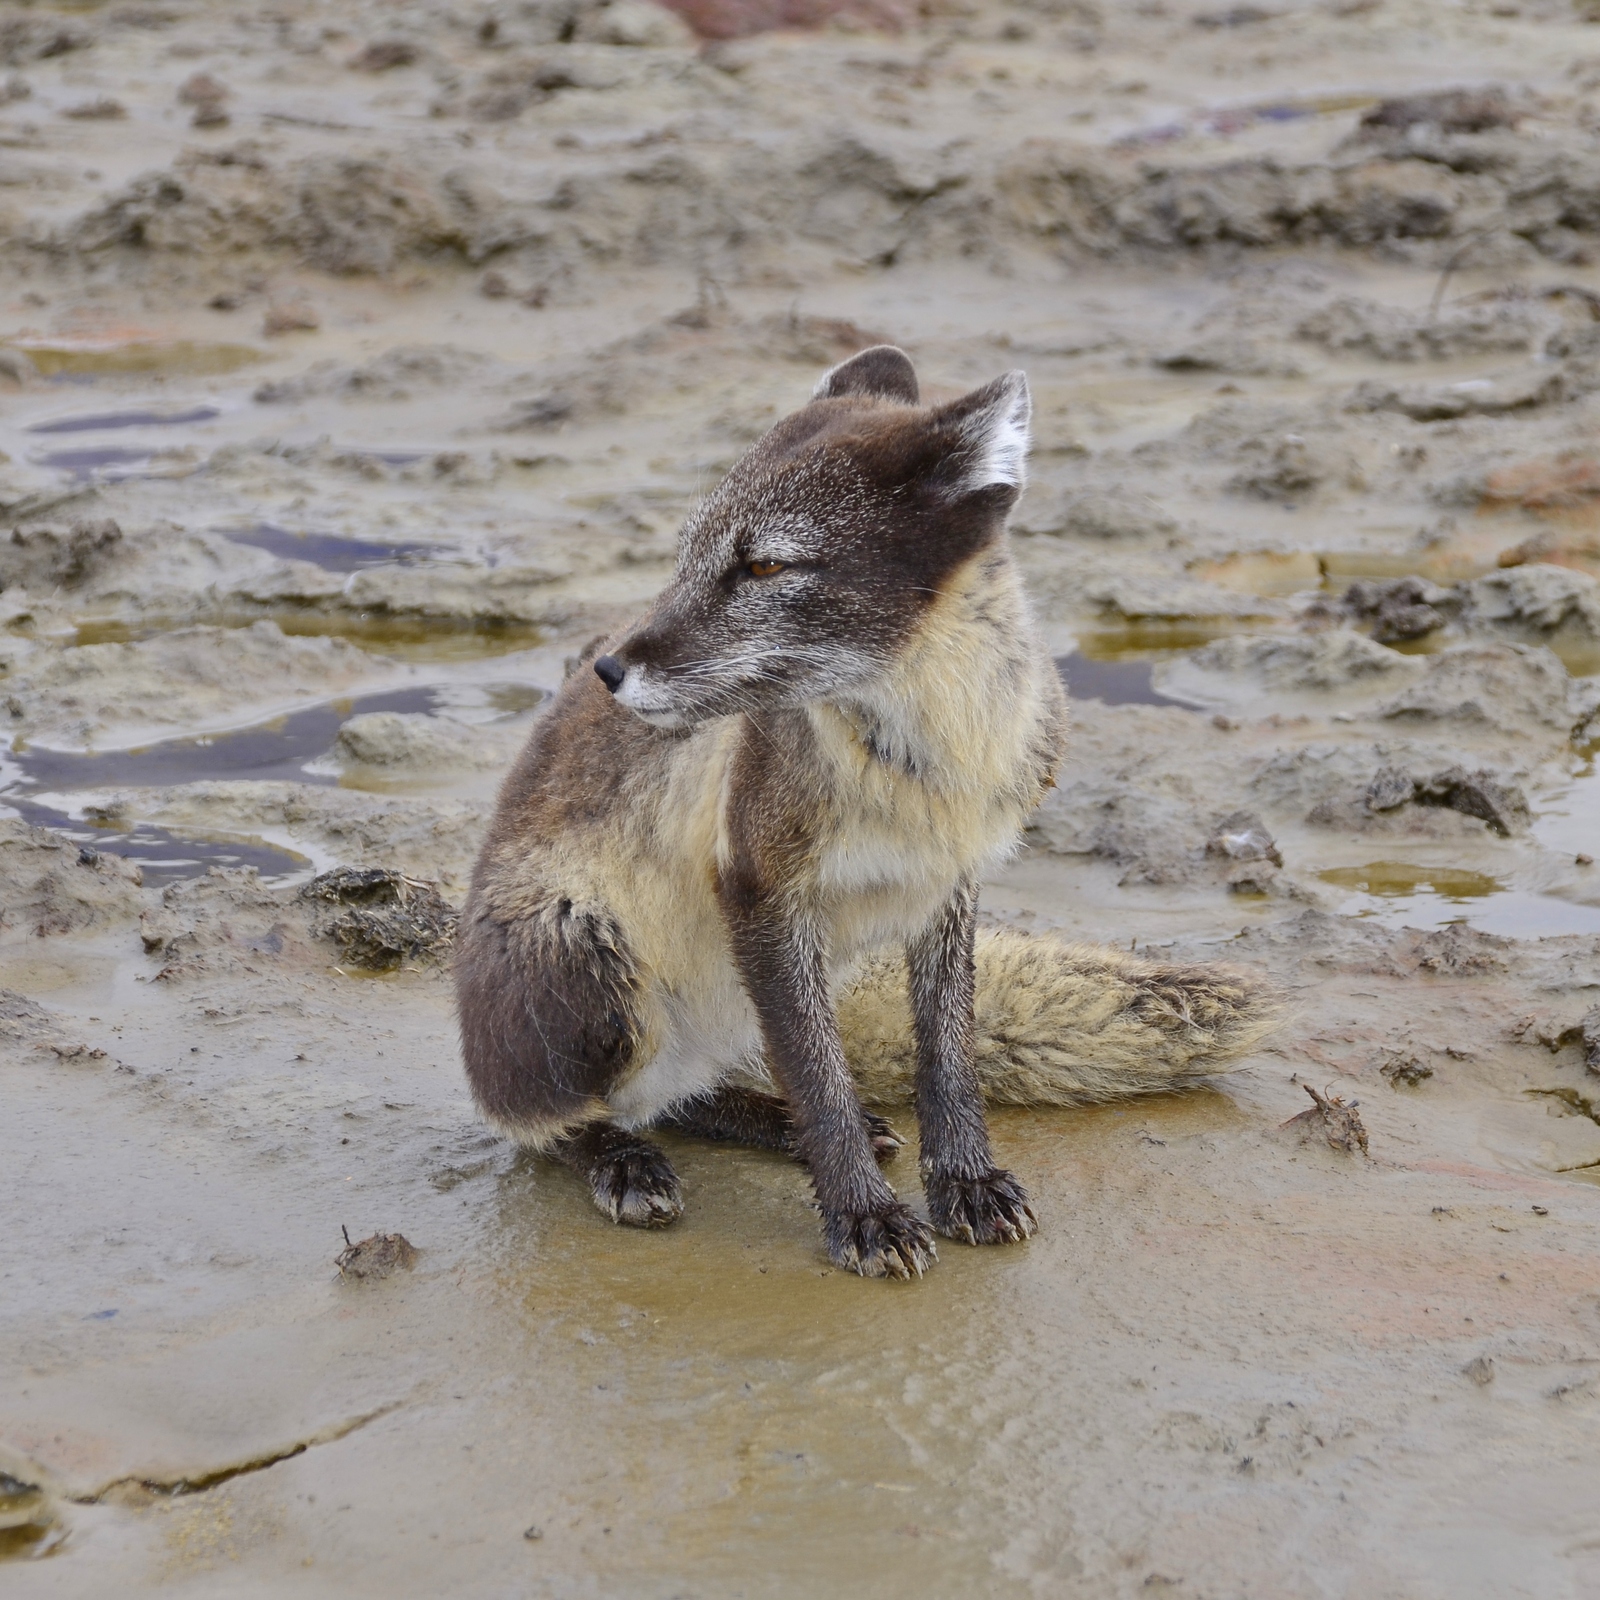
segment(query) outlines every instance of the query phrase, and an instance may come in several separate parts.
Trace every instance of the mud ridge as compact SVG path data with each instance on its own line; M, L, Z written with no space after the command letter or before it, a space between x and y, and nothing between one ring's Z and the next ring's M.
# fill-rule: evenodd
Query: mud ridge
M375 1421L400 1409L403 1402L396 1401L327 1427L289 1445L223 1467L213 1468L200 1473L158 1477L133 1474L112 1480L87 1493L68 1497L73 1504L92 1505L105 1503L130 1490L173 1498L202 1493L242 1476L261 1472L319 1446L339 1441Z

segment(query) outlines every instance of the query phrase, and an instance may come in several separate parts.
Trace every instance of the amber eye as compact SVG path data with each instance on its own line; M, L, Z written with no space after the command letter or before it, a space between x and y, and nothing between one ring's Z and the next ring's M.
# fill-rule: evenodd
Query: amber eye
M779 573L785 569L786 563L773 560L754 560L749 562L746 569L751 576L758 578L770 577Z

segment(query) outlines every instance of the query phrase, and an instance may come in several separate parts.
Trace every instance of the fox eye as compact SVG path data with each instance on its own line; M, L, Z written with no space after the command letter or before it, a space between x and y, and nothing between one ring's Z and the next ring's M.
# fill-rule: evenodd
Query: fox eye
M771 560L752 560L747 565L745 570L753 577L762 578L773 576L785 570L787 564L781 561Z

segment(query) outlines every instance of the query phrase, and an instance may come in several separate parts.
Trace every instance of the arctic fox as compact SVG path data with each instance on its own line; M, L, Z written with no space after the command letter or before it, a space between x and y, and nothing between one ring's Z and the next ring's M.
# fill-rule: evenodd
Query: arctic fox
M1222 969L1165 967L1097 949L974 929L980 879L1014 851L1063 754L1068 716L1057 671L1035 634L1004 526L1023 486L1031 404L1025 374L1011 372L953 402L924 408L912 362L894 346L875 346L826 373L809 404L771 429L688 519L672 579L645 616L568 681L505 782L463 915L455 969L466 1071L490 1123L581 1173L613 1220L651 1227L681 1214L680 1184L665 1154L640 1134L650 1126L792 1151L808 1168L832 1261L865 1276L919 1276L935 1257L932 1231L976 1245L1023 1240L1037 1227L1027 1192L992 1156L983 1101L1070 1104L1180 1086L1225 1068L1265 1033L1267 1005L1251 979ZM928 1223L898 1199L877 1167L899 1138L862 1105L906 1098L915 1099Z

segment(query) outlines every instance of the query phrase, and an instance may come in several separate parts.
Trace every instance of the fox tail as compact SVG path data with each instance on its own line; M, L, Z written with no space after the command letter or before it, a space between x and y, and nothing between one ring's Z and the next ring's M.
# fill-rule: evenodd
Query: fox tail
M979 933L976 948L976 1066L985 1099L993 1105L1075 1106L1185 1088L1232 1069L1271 1033L1280 1008L1264 980L1226 966L1166 964L1096 946L996 929ZM845 1051L864 1101L876 1104L904 1103L911 1098L915 1054L904 961L896 957L877 957L862 969L838 1000Z

